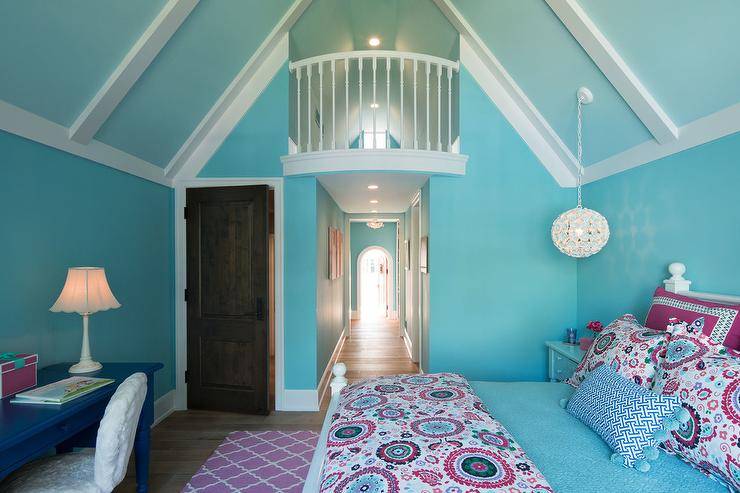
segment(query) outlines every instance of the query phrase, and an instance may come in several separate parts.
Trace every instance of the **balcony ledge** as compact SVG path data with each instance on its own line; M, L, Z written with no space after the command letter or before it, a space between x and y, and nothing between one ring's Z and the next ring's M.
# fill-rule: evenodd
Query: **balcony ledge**
M414 172L441 175L465 175L468 155L437 151L402 149L342 149L335 150L297 153L281 156L284 176L361 171L384 172Z

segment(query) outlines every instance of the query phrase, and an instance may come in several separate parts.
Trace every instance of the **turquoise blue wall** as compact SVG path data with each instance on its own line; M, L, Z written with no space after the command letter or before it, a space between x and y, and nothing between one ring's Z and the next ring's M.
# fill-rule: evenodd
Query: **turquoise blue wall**
M588 185L584 189L584 204L604 214L610 224L611 238L603 250L593 257L578 261L578 318L580 326L595 318L607 323L622 313L631 312L643 319L651 301L652 291L668 276L667 265L675 260L685 263L688 269L686 277L693 281L693 290L733 294L740 294L740 195L737 190L740 179L740 133L703 145Z
M318 274L317 261L317 183L315 177L286 177L285 182L284 213L285 227L284 250L284 294L285 304L284 311L285 325L284 330L285 352L285 389L317 389L317 278Z
M328 258L328 227L338 228L344 233L345 215L333 199L320 184L316 181L316 214L317 218L316 281L317 304L316 308L317 328L317 381L318 383L329 361L344 328L344 295L343 291L344 281L343 277L331 281L328 276L329 269Z
M563 337L564 329L576 322L576 261L557 252L550 239L550 227L553 219L562 211L575 205L575 191L560 188L464 68L461 72L461 129L463 152L470 156L465 177L431 177L430 182L430 278L431 282L430 371L458 371L473 379L508 380L543 380L546 375L545 340Z
M123 307L92 315L90 321L92 355L100 361L159 361L166 367L155 375L155 396L159 397L174 388L173 195L171 189L0 131L1 161L0 180L4 188L0 198L5 233L0 244L0 257L5 259L0 287L0 352L38 352L41 366L79 359L82 321L80 315L48 312L64 285L68 266L104 266L112 290Z
M390 261L393 265L393 293L397 283L396 260L396 237L397 223L385 223L385 227L375 230L368 227L365 222L352 222L350 225L350 259L352 272L351 295L351 302L352 310L357 310L358 303L357 296L357 261L360 254L364 249L370 246L379 246L384 248L392 255ZM389 305L394 311L396 308L395 296L393 300Z
M281 69L214 155L199 173L198 177L275 177L283 175L282 164L279 157L288 153L287 143L288 135L288 101L289 71L286 63Z

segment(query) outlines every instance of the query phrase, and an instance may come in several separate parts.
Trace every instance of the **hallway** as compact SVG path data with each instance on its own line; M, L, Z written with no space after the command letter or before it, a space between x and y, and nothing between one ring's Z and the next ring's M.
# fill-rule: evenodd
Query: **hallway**
M351 336L345 342L338 360L347 364L347 378L352 382L366 378L384 375L419 373L418 365L412 362L403 340L399 335L399 321L383 319L352 320Z

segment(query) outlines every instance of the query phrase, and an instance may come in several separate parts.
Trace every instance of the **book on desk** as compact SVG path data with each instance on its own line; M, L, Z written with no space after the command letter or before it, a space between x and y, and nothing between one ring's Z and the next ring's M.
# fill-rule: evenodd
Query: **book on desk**
M10 403L17 404L46 405L61 405L88 394L100 388L113 383L112 379L88 377L74 376L27 391L16 394Z

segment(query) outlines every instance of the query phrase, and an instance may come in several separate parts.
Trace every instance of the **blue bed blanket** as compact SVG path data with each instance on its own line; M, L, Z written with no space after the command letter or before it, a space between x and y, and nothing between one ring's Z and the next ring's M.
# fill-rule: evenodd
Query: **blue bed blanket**
M569 398L573 389L564 383L534 382L486 382L474 381L470 384L492 413L509 431L539 468L557 493L636 493L640 492L661 493L727 493L727 488L697 471L679 459L661 452L648 474L618 466L610 462L611 449L596 433L559 406L560 398Z

